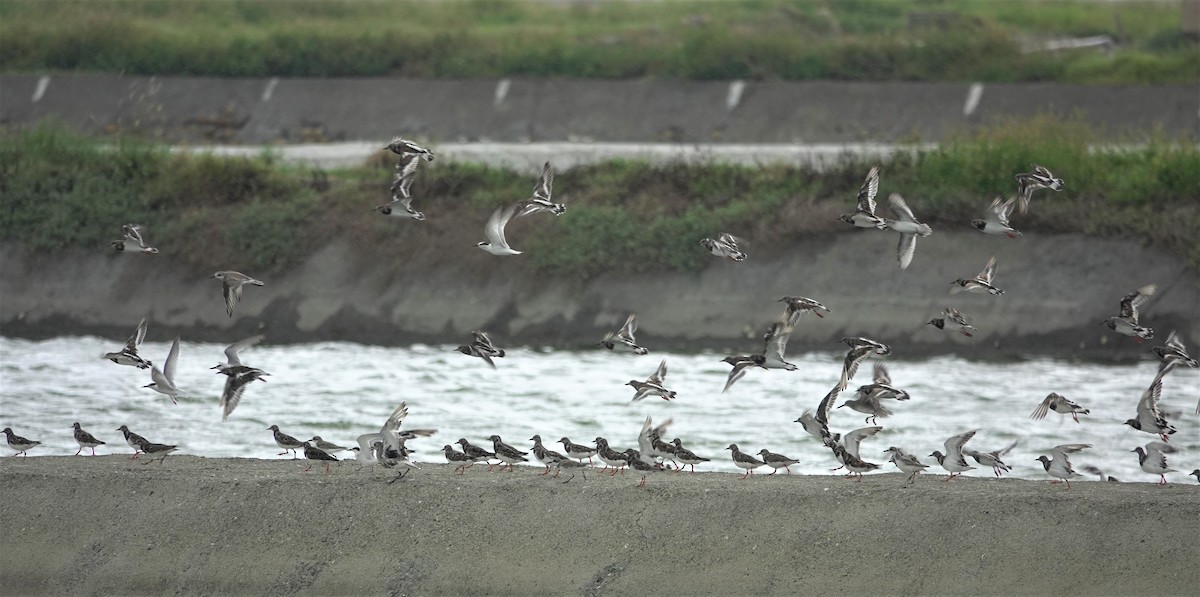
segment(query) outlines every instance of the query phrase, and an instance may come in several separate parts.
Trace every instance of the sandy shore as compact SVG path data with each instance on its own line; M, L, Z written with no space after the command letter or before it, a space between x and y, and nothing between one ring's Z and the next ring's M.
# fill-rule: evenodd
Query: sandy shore
M733 474L654 473L643 490L632 473L612 478L590 470L569 480L541 478L528 466L511 473L489 473L481 465L457 477L448 465L426 465L393 485L386 482L394 474L377 466L360 469L353 463L303 473L304 461L170 457L160 466L117 456L6 458L0 459L0 537L0 584L6 594L127 594L131 593L336 594L848 594L1191 594L1200 583L1200 486L1183 482L1171 485L1076 483L1070 492L1040 481L963 479L947 484L929 476L906 488L899 474L874 475L859 483L836 477L777 476L741 481Z

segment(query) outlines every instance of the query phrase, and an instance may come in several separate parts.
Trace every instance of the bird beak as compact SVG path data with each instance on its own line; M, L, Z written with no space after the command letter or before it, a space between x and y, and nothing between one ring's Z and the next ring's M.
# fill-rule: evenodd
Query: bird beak
M149 388L147 387L151 387L156 384L152 383L143 386L141 387Z

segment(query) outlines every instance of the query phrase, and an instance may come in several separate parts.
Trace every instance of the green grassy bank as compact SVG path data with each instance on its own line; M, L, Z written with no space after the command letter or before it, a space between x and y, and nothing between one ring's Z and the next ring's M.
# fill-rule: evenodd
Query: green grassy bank
M161 75L482 77L543 76L622 78L647 76L692 79L786 79L1006 81L1050 81L1096 83L1188 83L1200 80L1200 45L1180 34L1180 6L1172 2L1096 2L1024 0L844 0L708 2L524 2L513 0L410 2L375 0L242 1L76 0L0 0L0 71L79 70ZM1094 51L1023 52L1048 38L1109 35L1118 43L1111 55Z
M476 164L423 163L414 185L415 206L430 217L424 223L381 217L371 208L386 201L395 156L387 152L361 167L323 173L278 162L268 153L253 159L171 153L165 148L129 138L117 142L83 137L51 124L0 137L0 236L37 251L52 252L68 248L104 251L127 221L146 225L146 241L186 263L217 261L243 264L260 272L291 267L335 236L349 239L387 263L435 267L481 239L484 222L494 208L529 197L534 178ZM821 174L797 167L666 164L615 161L558 172L554 196L571 206L562 218L540 215L512 221L507 237L534 267L548 274L586 277L602 271L688 271L702 269L711 259L695 243L726 230L755 242L776 245L804 236L844 230L836 215L853 209L855 194L870 163L853 163ZM881 213L888 193L901 192L920 219L939 229L965 229L994 196L1016 194L1014 176L1036 161L1068 181L1063 192L1039 191L1028 215L1014 214L1013 224L1023 231L1137 238L1200 266L1200 152L1195 145L1153 141L1139 150L1090 150L1086 128L1048 118L985 129L914 157L899 157L882 167Z

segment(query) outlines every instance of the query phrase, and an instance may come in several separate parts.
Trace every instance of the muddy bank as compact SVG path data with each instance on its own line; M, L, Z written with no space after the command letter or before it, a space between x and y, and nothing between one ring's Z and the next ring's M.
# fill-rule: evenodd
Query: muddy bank
M781 313L780 296L803 295L822 301L834 311L823 319L808 317L794 332L789 350L835 350L842 335L865 335L893 344L898 356L952 353L983 359L1035 354L1108 359L1144 359L1149 349L1098 325L1101 320L1117 313L1120 297L1143 284L1158 283L1160 292L1143 307L1143 323L1159 330L1159 340L1176 328L1188 342L1200 337L1200 282L1179 258L1123 240L1101 240L1072 235L1027 235L1017 241L969 233L939 232L921 241L913 265L903 273L895 266L895 234L850 232L816 235L786 247L763 248L742 264L716 259L703 272L599 276L589 280L547 278L533 271L521 257L497 258L470 247L444 268L412 268L380 263L343 240L316 249L300 268L284 272L251 272L267 284L247 289L233 319L226 316L219 282L210 278L212 271L193 271L162 256L116 255L101 251L34 255L10 244L0 254L0 278L5 293L0 305L0 331L24 338L86 333L124 339L143 315L151 318L150 339L166 339L178 333L191 340L227 341L262 331L273 342L349 341L393 345L421 342L454 344L474 329L488 329L502 344L580 348L591 345L606 331L618 327L630 310L640 313L639 341L652 348L753 350L763 329ZM948 293L951 280L976 275L991 254L998 258L996 285L1007 292L1002 296ZM947 306L958 307L979 330L972 339L924 325Z
M512 473L488 473L480 466L459 477L446 465L428 465L389 486L390 471L350 464L304 473L302 462L170 456L164 464L143 464L116 456L5 458L0 469L0 531L9 544L0 554L0 583L11 594L211 593L305 595L350 594L572 594L597 595L692 594L1190 594L1200 580L1196 535L1200 530L1200 487L1182 482L1161 489L1148 484L1074 483L1071 492L1039 481L962 479L949 484L927 477L907 488L899 474L874 475L859 483L835 477L778 476L741 481L733 474L654 474L643 489L631 474L612 478L589 472L567 480L538 477L531 466Z

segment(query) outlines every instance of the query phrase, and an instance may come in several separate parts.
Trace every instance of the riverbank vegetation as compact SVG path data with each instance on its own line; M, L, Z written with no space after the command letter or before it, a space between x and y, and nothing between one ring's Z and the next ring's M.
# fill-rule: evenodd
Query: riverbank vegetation
M253 159L182 153L134 139L86 138L52 124L0 136L0 235L39 253L75 249L105 251L127 221L146 225L146 240L167 255L203 270L218 262L258 271L292 268L333 238L345 238L387 263L427 266L475 261L484 269L492 257L475 248L489 214L497 207L528 198L534 178L482 165L436 161L422 165L414 185L415 206L429 216L424 222L382 217L371 208L386 201L395 156L382 152L362 167L326 172L279 162L269 152ZM549 275L588 277L603 272L700 270L713 259L697 246L697 240L727 231L752 240L757 248L785 246L791 238L855 232L835 218L850 209L869 163L851 163L823 173L785 165L754 167L719 164L651 164L633 161L614 161L558 172L554 192L570 206L561 218L541 214L512 221L507 236L531 266ZM1013 226L1030 233L1067 233L1133 238L1183 257L1192 267L1200 267L1200 155L1196 146L1157 139L1137 149L1093 150L1086 126L1046 117L983 129L921 154L898 156L881 167L880 212L890 192L902 193L919 218L939 230L966 230L993 197L1016 194L1014 175L1039 162L1067 180L1065 191L1039 191L1028 214L1013 214Z
M149 75L265 76L548 77L835 80L1042 81L1118 84L1182 84L1200 80L1200 44L1181 33L1179 4L1159 1L1098 2L1022 0L845 0L705 2L525 2L514 0L435 2L356 0L165 2L158 0L1 0L0 5L0 71L97 71ZM1109 36L1114 44L1097 49L1046 50L1048 41L1092 36Z

